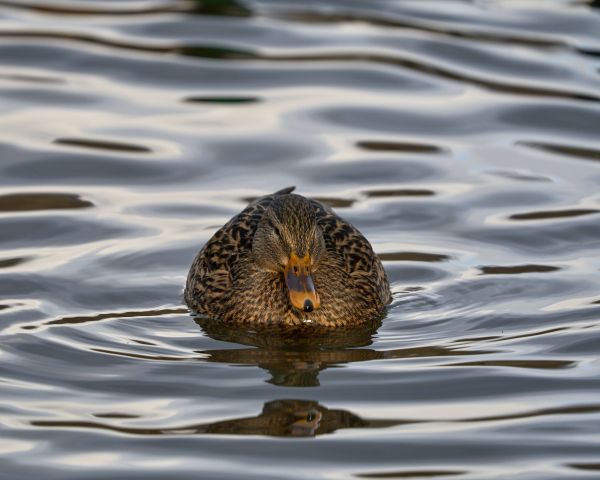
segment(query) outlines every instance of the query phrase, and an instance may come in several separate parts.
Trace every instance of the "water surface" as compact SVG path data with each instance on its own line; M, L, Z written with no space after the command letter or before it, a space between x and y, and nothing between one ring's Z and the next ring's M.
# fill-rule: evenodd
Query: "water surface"
M316 478L589 479L600 477L600 16L597 2L573 1L303 1L57 1L1 0L0 17L0 477L10 479ZM251 199L290 185L332 206L368 236L389 274L395 299L385 319L367 330L308 339L267 337L194 319L182 302L183 285L194 254L215 231Z

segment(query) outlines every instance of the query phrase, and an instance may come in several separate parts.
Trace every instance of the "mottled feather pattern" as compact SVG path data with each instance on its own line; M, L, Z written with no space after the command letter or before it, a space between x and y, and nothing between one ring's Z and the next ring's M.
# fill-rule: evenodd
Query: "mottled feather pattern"
M385 305L391 301L388 281L381 262L374 253L369 243L357 229L339 217L329 208L314 200L309 201L325 239L326 251L313 273L314 284L321 300L321 308L311 312L302 312L292 307L282 273L265 271L258 268L252 257L252 240L257 227L266 210L278 204L278 196L291 194L292 188L260 198L249 205L239 214L233 218L212 237L197 255L188 275L185 297L189 306L201 314L224 322L257 325L299 326L310 325L326 327L359 325L372 320L374 316L380 315Z

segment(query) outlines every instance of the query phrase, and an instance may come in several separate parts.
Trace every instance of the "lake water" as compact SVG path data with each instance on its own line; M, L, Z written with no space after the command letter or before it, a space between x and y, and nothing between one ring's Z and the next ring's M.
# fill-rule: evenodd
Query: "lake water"
M574 0L370 1L168 1L0 0L0 479L281 479L285 478L600 479L600 3ZM379 329L311 339L277 339L195 321L182 302L183 285L194 255L211 235L252 198L290 185L329 204L364 233L385 262L395 299Z

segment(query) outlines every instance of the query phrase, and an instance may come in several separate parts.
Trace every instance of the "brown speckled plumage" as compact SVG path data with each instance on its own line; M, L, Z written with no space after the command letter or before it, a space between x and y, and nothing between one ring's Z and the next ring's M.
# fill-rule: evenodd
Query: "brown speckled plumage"
M293 187L257 199L215 233L197 255L189 272L184 297L189 306L200 314L225 322L261 326L273 325L286 326L309 325L327 327L350 326L364 324L380 314L391 299L388 281L383 266L369 243L358 230L321 203L292 193ZM318 263L313 269L313 281L321 303L320 308L310 312L298 311L291 304L283 273L266 270L260 266L252 249L254 236L265 212L283 214L285 219L279 233L299 249L308 248L310 224L321 230L326 245Z

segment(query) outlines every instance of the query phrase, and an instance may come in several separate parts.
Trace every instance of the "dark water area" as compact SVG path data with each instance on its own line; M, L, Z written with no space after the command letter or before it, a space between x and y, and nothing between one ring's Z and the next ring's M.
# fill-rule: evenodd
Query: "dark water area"
M324 1L0 0L0 479L252 479L311 478L600 479L600 5L595 1L560 0L384 1L328 0ZM289 186L329 204L364 233L384 262L395 298L384 320L368 329L303 339L272 337L194 319L182 301L183 285L194 255L216 230L255 197Z

